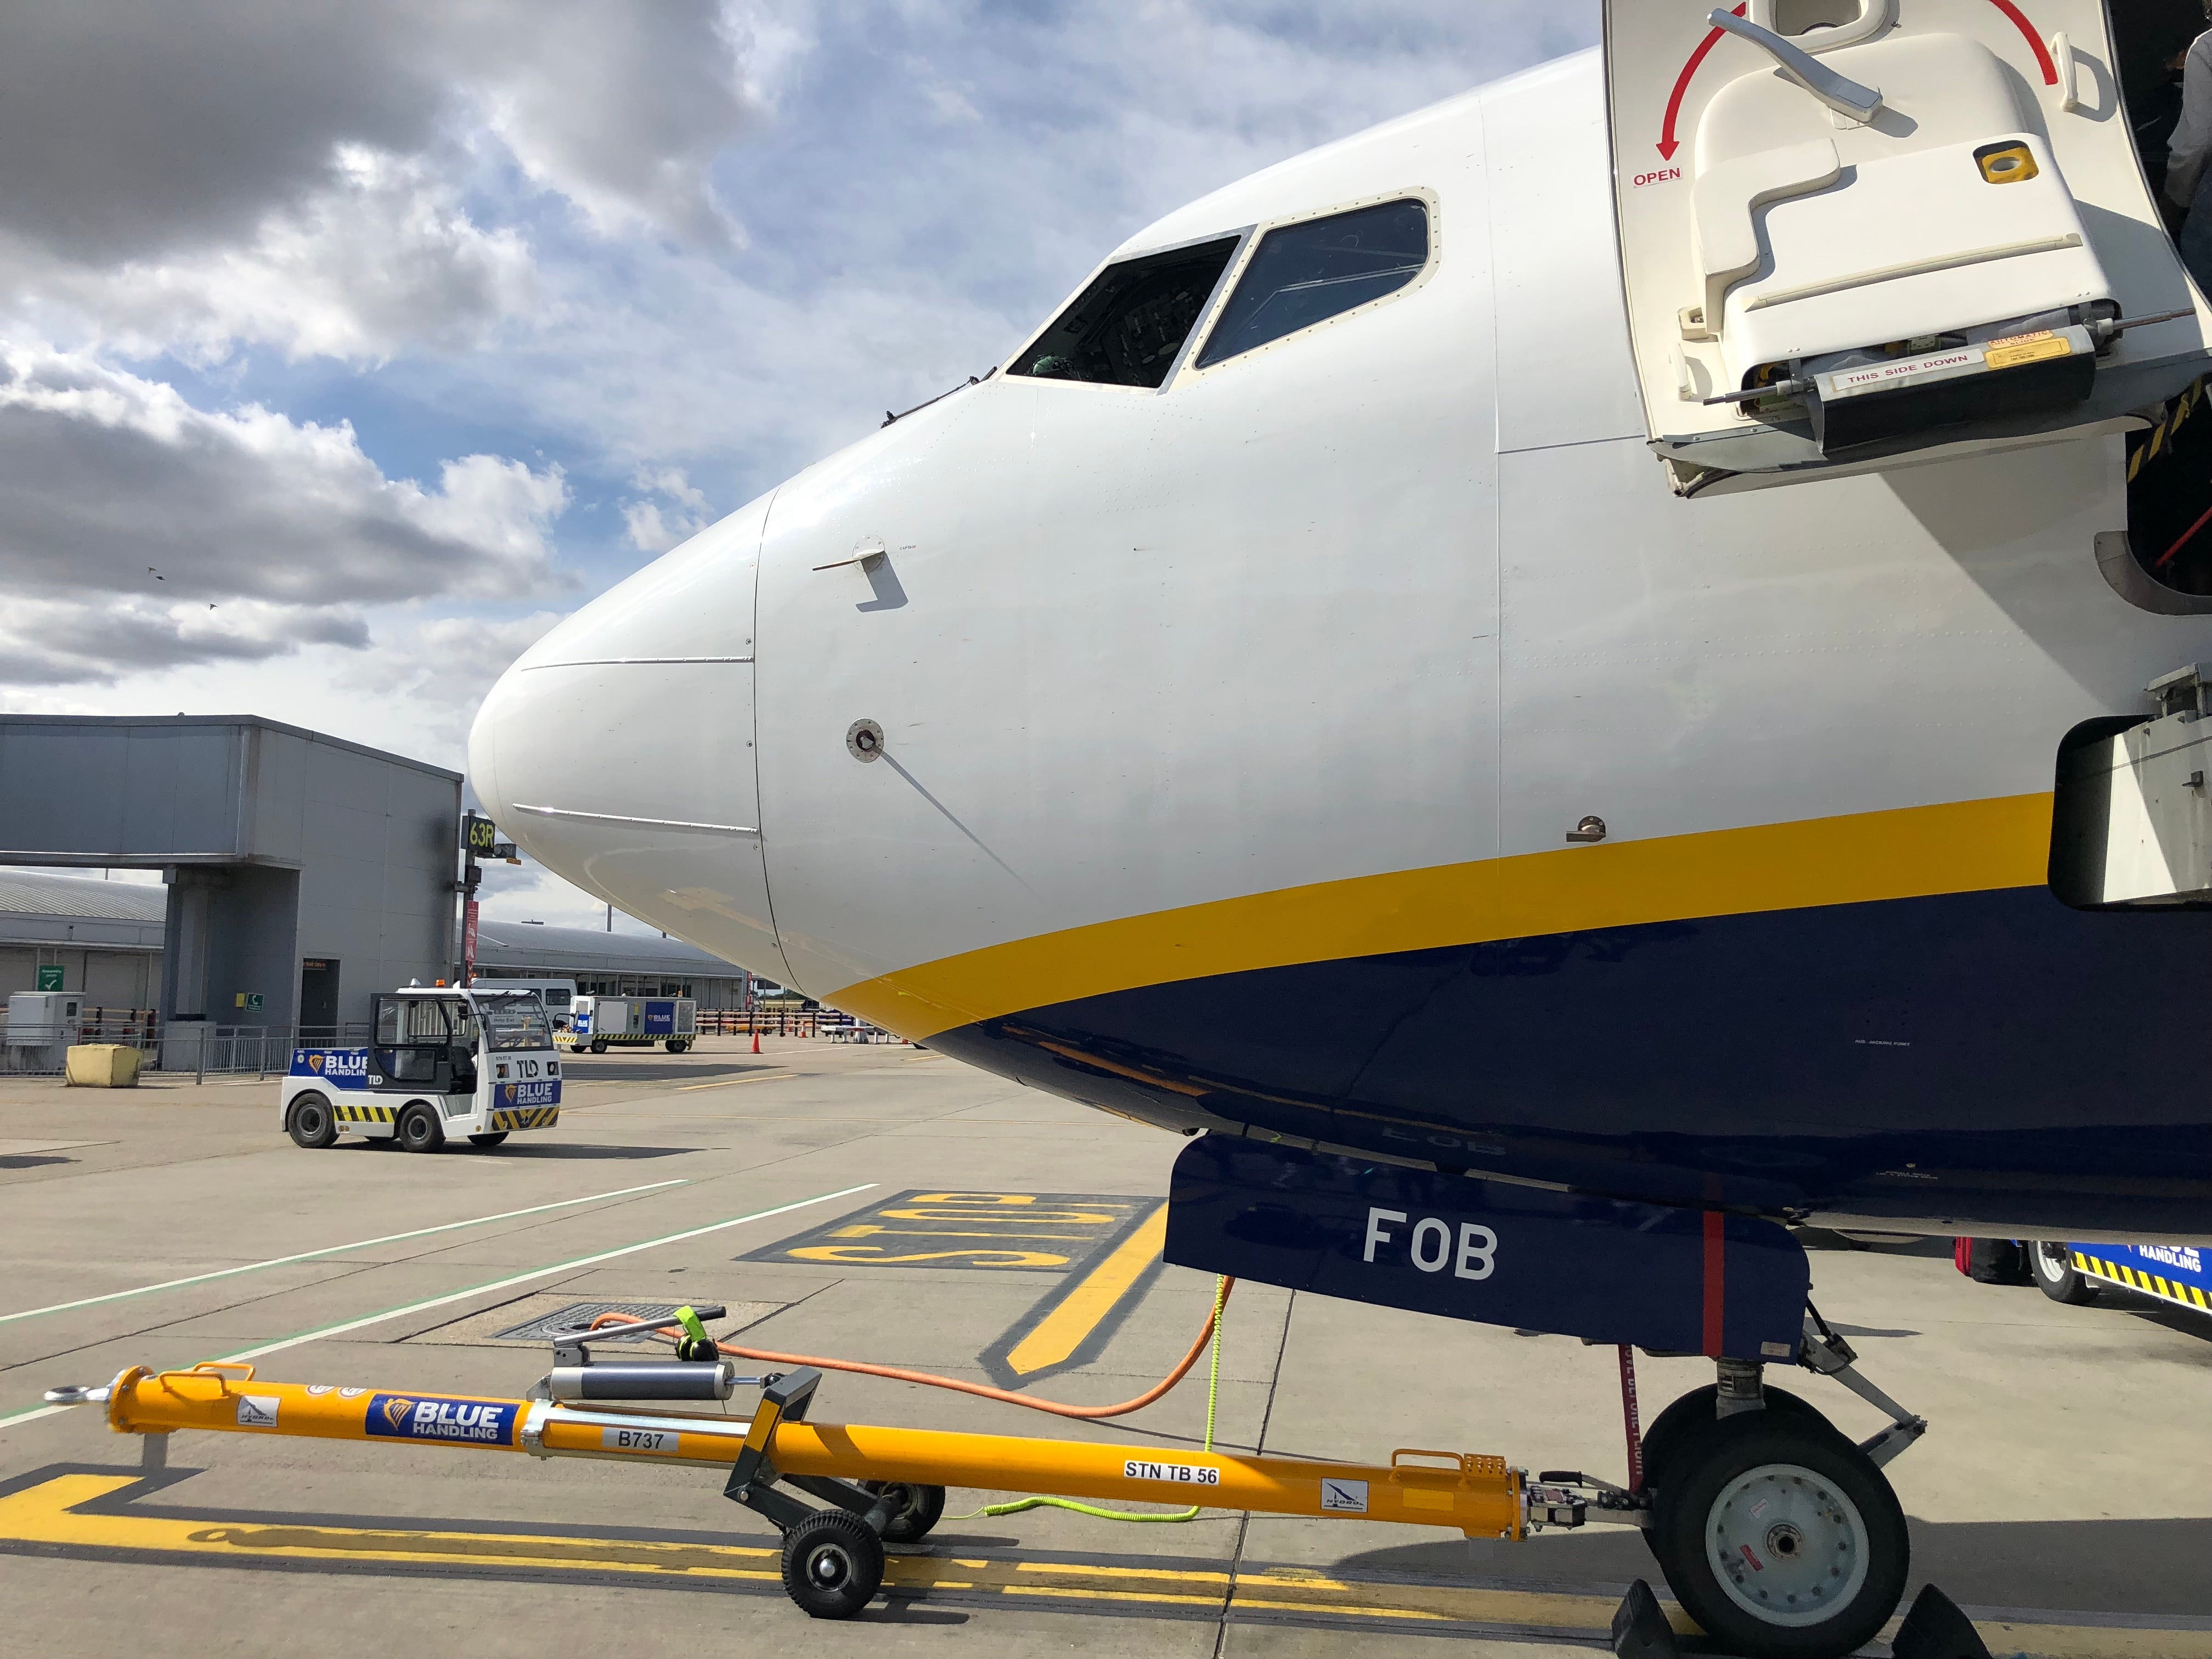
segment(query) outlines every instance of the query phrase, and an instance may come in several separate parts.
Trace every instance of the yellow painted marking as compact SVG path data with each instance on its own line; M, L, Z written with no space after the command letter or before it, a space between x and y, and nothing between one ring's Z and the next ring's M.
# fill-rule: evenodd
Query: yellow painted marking
M1085 1277L1008 1354L1006 1364L1017 1376L1027 1376L1066 1361L1128 1292L1163 1249L1168 1212L1164 1203Z
M806 1245L784 1252L792 1259L852 1265L910 1265L929 1263L996 1268L1039 1269L1066 1266L1069 1256L1043 1252L973 1247L938 1251L888 1255L874 1245Z
M827 1261L847 1265L897 1265L1029 1271L1063 1270L1108 1248L1132 1216L1156 1206L1158 1199L1087 1194L912 1190L895 1195L874 1209L842 1218L749 1255L743 1260ZM925 1241L936 1241L946 1248L921 1249Z
M1231 972L1607 927L2044 884L2046 880L2052 796L2036 793L1584 847L1343 879L1199 904L1037 935L928 962L831 992L824 1000L916 1041L974 1022L1078 998Z
M210 1561L440 1565L538 1576L548 1571L778 1583L775 1547L447 1529L414 1529L140 1513L82 1514L79 1508L138 1485L138 1474L60 1474L0 1499L0 1542L161 1554ZM951 1591L1103 1604L1283 1611L1352 1621L1457 1622L1604 1636L1616 1603L1607 1596L1338 1579L1289 1567L1230 1575L1218 1571L1072 1562L891 1555L886 1565L885 1588L909 1594ZM1993 1650L2051 1659L2203 1659L2203 1631L1982 1621L1977 1625ZM1676 1630L1696 1629L1676 1608L1668 1610Z
M943 1229L896 1229L862 1224L832 1230L825 1237L833 1240L875 1237L980 1238L1040 1238L1060 1242L1089 1243L1085 1236L1022 1231L968 1231Z
M1149 1604L1180 1604L1218 1607L1223 1598L1165 1592L1118 1591L1080 1587L1012 1584L1000 1587L1004 1595L1013 1595L1136 1602Z
M218 1557L494 1565L520 1569L550 1568L778 1580L777 1551L762 1548L487 1533L421 1531L322 1525L265 1525L134 1514L85 1515L75 1508L135 1484L137 1475L64 1474L0 1499L0 1540Z
M788 1072L754 1075L692 1085L678 1085L675 1091L690 1091L732 1086L745 1084L787 1079L799 1074Z

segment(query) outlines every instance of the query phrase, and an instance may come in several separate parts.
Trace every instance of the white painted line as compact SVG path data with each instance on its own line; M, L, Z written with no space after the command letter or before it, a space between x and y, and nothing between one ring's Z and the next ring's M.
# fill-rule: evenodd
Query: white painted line
M568 1200L334 1246L88 1297L0 1315L0 1324L52 1313L82 1308L338 1254L534 1214L686 1184L683 1180L673 1180Z
M56 1152L81 1148L119 1144L116 1141L82 1140L49 1141L18 1139L0 1139L0 1157L27 1156L47 1152Z
M447 1294L392 1308L367 1316L321 1328L224 1356L216 1363L248 1361L319 1340L345 1334L406 1315L430 1310L536 1279L781 1215L876 1188L871 1182L760 1212L542 1267ZM66 1406L41 1406L0 1418L0 1431L79 1407Z

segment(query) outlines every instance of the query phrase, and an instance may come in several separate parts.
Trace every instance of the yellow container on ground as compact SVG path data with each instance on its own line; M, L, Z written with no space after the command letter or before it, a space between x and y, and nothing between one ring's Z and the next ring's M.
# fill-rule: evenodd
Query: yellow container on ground
M142 1051L127 1044L74 1044L67 1049L65 1059L66 1083L71 1086L119 1088L136 1086L143 1059Z

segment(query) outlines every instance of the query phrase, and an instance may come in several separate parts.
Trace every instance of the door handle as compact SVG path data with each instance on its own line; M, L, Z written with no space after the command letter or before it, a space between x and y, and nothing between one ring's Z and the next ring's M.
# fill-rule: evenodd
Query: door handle
M1833 71L1780 35L1723 9L1716 8L1707 20L1711 26L1749 41L1771 56L1783 73L1830 107L1862 123L1869 121L1884 106L1879 89L1868 88Z
M888 556L888 547L880 538L867 538L857 544L848 556L813 567L812 570L819 572L857 565L872 573Z

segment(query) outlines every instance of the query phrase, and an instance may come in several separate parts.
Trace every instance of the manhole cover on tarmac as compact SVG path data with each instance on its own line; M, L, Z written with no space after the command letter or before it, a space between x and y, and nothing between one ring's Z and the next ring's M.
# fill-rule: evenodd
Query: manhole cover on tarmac
M680 1304L665 1301L627 1300L578 1300L572 1292L537 1292L404 1339L416 1343L466 1346L532 1346L550 1348L554 1331L587 1324L604 1313L617 1313L635 1320L671 1316ZM717 1335L726 1335L781 1310L783 1303L746 1302L726 1304L726 1316L706 1322ZM612 1339L611 1346L652 1342L650 1336Z
M582 1302L571 1304L495 1334L495 1340L550 1343L556 1334L587 1326L605 1314L619 1314L634 1320L661 1319L673 1316L681 1304L625 1302ZM607 1340L620 1343L641 1343L649 1340L648 1334L641 1333Z

